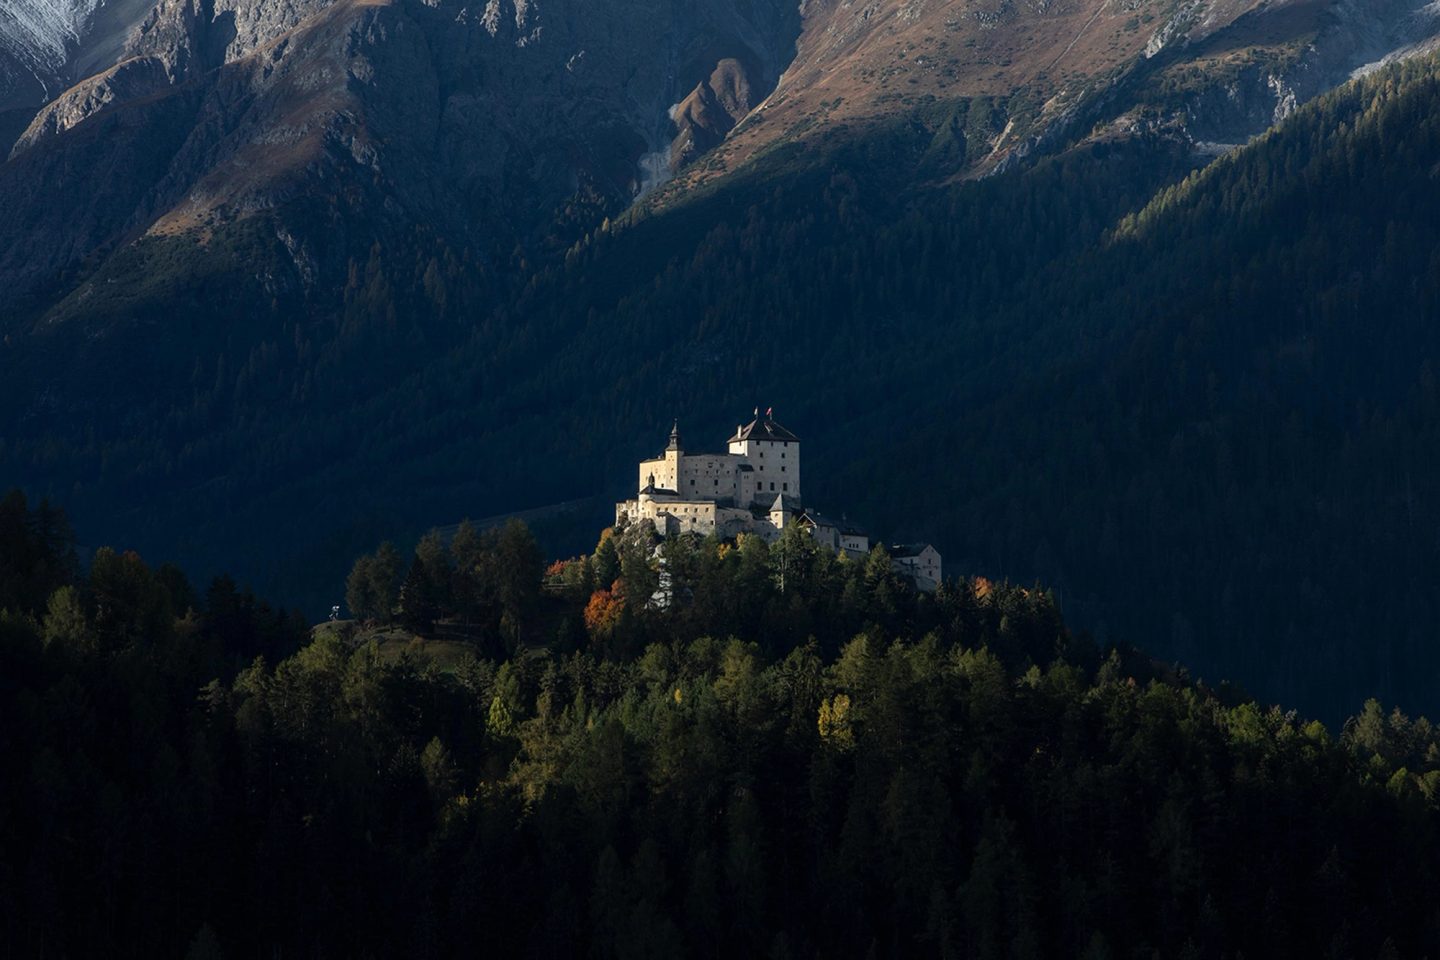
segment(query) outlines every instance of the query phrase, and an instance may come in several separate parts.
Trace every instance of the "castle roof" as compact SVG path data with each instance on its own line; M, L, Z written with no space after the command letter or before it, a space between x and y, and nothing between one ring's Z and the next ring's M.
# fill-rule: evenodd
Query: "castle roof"
M789 493L778 494L769 509L769 512L781 511L790 512L796 512L800 510L801 506L799 498Z
M911 543L909 544L895 544L889 548L889 553L892 558L898 559L916 557L923 553L927 549L934 549L929 543Z
M800 518L800 522L808 522L816 526L840 529L841 525L837 523L830 518L812 509L807 508Z
M758 417L749 424L740 428L735 436L730 439L731 443L749 440L764 441L777 441L799 442L799 438L795 434L768 417L762 419Z

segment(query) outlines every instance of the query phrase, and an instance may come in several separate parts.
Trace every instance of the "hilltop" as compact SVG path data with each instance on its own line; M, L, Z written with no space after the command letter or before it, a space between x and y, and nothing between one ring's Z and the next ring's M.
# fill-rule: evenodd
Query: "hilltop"
M1424 956L1440 947L1434 889L1440 819L1440 738L1429 723L1371 703L1339 732L1224 689L1210 689L1125 648L1101 648L1066 628L1049 593L971 578L916 593L881 559L860 566L820 550L795 528L772 549L755 536L735 548L688 540L692 588L665 609L623 600L646 594L657 572L635 542L606 538L591 555L546 573L524 527L409 558L404 585L374 619L415 618L423 579L454 589L485 637L447 661L345 640L343 626L308 630L222 577L199 596L176 570L104 548L81 577L68 561L63 517L10 496L0 506L4 554L22 561L0 569L0 763L0 934L21 954L115 950L195 957L271 953L470 956L477 942L521 956L1134 956ZM619 570L600 603L585 580ZM367 581L375 556L356 565Z

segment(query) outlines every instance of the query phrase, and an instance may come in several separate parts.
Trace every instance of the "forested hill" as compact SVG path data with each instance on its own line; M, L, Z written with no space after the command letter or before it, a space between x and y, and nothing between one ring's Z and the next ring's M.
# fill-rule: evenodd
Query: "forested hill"
M349 586L380 622L397 615L420 632L409 642L345 623L307 630L221 579L199 597L176 572L106 548L78 574L63 517L10 496L0 507L0 937L17 956L472 956L477 949L513 957L1420 957L1440 953L1440 739L1430 724L1371 704L1341 731L1199 685L1127 649L1102 649L1066 628L1049 594L971 578L919 596L894 577L881 552L862 565L835 558L793 532L774 546L677 540L667 545L679 586L664 611L628 601L654 587L656 571L637 532L603 539L592 555L548 568L523 525L484 535L463 529L448 549L431 537L412 558L386 547L356 563Z
M17 387L0 395L0 466L35 492L63 498L99 540L123 538L196 572L230 569L316 614L329 607L351 555L386 536L410 543L431 524L614 492L679 414L689 436L721 436L758 401L775 404L807 441L807 497L844 507L885 539L933 538L950 568L1051 585L1075 623L1337 721L1370 695L1440 709L1440 655L1431 641L1440 612L1429 572L1440 568L1437 431L1437 274L1440 270L1440 98L1432 59L1380 72L1303 108L1273 133L1191 175L1195 156L1161 132L1113 143L1101 129L1053 157L975 183L941 184L900 176L938 147L930 127L876 121L803 149L779 146L723 185L594 230L553 260L518 247L509 261L478 258L423 231L351 262L341 308L280 303L248 286L244 269L279 249L255 224L217 231L202 260L212 279L177 291L166 283L187 248L164 237L118 252L56 324L0 347L0 375Z

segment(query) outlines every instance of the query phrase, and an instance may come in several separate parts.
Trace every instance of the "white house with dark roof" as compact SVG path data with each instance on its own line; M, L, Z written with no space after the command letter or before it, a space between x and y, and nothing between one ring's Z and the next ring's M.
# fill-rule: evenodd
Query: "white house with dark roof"
M898 544L890 548L892 564L896 570L909 576L919 589L934 590L940 584L942 565L940 555L931 544L915 543L917 544Z
M865 532L842 517L838 522L804 506L801 490L800 438L767 415L762 419L758 414L750 424L737 426L724 454L686 453L676 421L662 455L639 462L637 496L616 504L616 526L640 522L652 523L661 535L691 532L729 539L746 532L773 542L790 524L800 524L827 548L859 560L869 554L871 543ZM901 557L893 552L895 570L913 579L919 588L934 590L940 580L940 555L931 545L919 545L917 551Z

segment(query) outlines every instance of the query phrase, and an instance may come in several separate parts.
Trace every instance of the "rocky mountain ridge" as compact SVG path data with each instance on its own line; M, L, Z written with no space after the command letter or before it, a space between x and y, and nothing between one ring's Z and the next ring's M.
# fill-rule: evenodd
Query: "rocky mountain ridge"
M959 0L776 3L717 0L695 3L550 0L161 0L22 0L0 17L0 75L44 77L42 104L8 86L9 163L0 170L0 197L21 194L11 228L46 219L24 200L35 193L27 152L45 152L41 166L104 167L137 150L161 177L102 189L98 215L57 218L38 258L0 272L12 297L103 250L148 234L207 229L307 192L342 196L340 185L391 174L379 188L402 219L442 215L461 243L530 243L561 218L585 229L682 173L654 202L672 204L696 184L715 182L785 143L822 148L880 123L917 124L932 141L913 176L923 181L978 176L1077 141L1159 135L1183 140L1202 157L1254 136L1304 102L1359 71L1432 48L1440 34L1440 4L1423 0ZM62 142L66 133L124 107L121 136ZM131 135L177 146L169 157L129 140ZM306 169L329 180L297 186ZM157 132L156 123L194 126Z
M1159 132L1195 145L1198 155L1247 141L1291 113L1296 106L1376 65L1433 50L1440 39L1440 5L1428 0L1382 0L1378 3L1302 0L988 0L908 0L900 3L806 0L796 58L766 102L705 162L688 171L690 183L726 175L781 142L820 145L842 129L888 122L898 114L916 117L957 155L941 176L980 176L1032 153L1090 137L1112 138Z
M0 197L13 198L14 208L0 216L0 238L32 237L32 247L0 246L0 271L11 283L10 296L21 295L95 252L151 235L207 230L302 197L329 196L332 204L374 189L379 213L396 221L435 221L454 238L498 249L526 239L558 217L557 205L581 204L604 215L671 174L671 152L685 158L717 141L777 79L795 19L780 6L716 0L694 5L625 2L400 0L165 0L134 27L117 62L74 85L38 110L0 167ZM73 192L69 178L82 168L91 172L87 188L98 208L82 218L43 207ZM287 230L301 236L314 226L294 222Z

